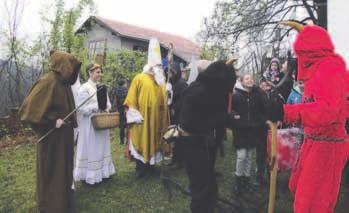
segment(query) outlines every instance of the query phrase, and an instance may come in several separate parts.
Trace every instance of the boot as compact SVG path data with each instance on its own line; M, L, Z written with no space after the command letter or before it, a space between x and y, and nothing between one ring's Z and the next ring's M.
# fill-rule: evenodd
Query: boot
M256 180L254 184L254 185L258 187L263 186L266 184L266 179L263 173L259 173L259 171L256 175Z
M243 177L241 177L242 179L242 191L245 192L249 192L251 188L250 185L250 177L241 176Z
M145 177L146 173L146 165L142 162L138 160L136 160L136 178L139 179Z
M243 177L241 176L236 176L236 180L234 188L234 192L236 195L240 195L242 193L243 189L242 187L243 183Z
M153 165L147 164L146 167L147 165L146 170L146 172L151 175L156 177L160 177L161 171Z
M123 138L120 134L119 140L120 138L120 145L123 145L124 143L124 136Z

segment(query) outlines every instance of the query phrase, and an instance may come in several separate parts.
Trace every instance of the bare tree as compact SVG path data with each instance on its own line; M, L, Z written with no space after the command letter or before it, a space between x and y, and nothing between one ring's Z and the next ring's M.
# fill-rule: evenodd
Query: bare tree
M94 0L79 0L75 6L66 11L64 7L65 0L54 0L55 5L50 7L55 11L52 21L50 18L52 14L48 14L47 9L41 13L41 20L43 25L49 27L49 29L45 29L33 39L28 39L19 33L22 18L25 6L29 1L21 0L3 0L0 4L0 8L4 10L0 14L0 19L7 25L0 25L0 42L2 43L0 51L1 56L0 61L0 89L3 95L0 98L0 114L4 114L8 113L8 108L11 107L19 106L30 87L48 67L49 63L49 51L52 49L57 49L74 53L79 56L86 54L83 50L83 36L75 34L74 28L76 27L78 18L80 18L87 7L93 12L94 4Z
M6 20L7 25L3 32L5 47L3 51L5 52L5 57L4 61L1 65L0 75L0 79L3 83L1 88L3 92L8 90L8 94L5 95L5 100L1 100L7 104L4 106L13 106L17 105L23 95L21 91L22 86L23 70L23 62L21 59L24 45L22 41L18 38L18 30L20 25L23 12L24 8L24 4L19 0L11 1L5 0L3 3L5 16L1 18Z
M33 82L36 81L40 74L38 70L41 53L43 49L44 44L41 36L38 36L38 41L31 41L24 35L19 33L21 27L21 23L26 3L26 1L20 0L3 0L0 6L2 10L0 17L2 21L6 23L6 24L1 32L2 44L0 63L0 90L2 94L0 97L0 114L7 114L9 108L15 107L19 106Z
M316 0L312 1L302 0L231 0L229 1L220 1L216 3L213 13L210 17L204 19L202 31L198 35L199 41L204 47L211 46L215 47L220 45L222 49L230 49L231 53L244 56L242 67L254 72L261 71L268 51L274 56L285 57L289 43L284 38L290 34L290 28L282 27L278 24L281 20L298 19L301 23L310 20L316 24L324 24L327 15L321 12L326 5L327 0ZM225 54L229 54L228 50ZM228 47L223 45L230 45Z

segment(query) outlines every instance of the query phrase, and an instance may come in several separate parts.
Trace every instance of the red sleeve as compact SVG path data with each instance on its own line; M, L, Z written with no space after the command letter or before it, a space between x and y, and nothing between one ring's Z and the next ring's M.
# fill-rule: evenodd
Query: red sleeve
M326 126L339 120L341 116L345 109L345 96L344 92L345 84L345 71L342 66L330 61L321 64L313 77L315 82L316 82L313 96L314 102L292 105L284 105L284 118L285 122L289 123L296 122L300 120L304 126L314 127L321 126Z
M349 117L349 71L346 71L346 81L345 83L346 87L345 91L346 97L346 116L347 120Z

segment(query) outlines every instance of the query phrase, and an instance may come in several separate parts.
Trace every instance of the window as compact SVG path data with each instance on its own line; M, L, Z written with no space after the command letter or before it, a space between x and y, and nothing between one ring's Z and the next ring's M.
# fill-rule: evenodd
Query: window
M88 49L89 51L89 55L88 53L89 58L96 56L100 57L102 56L103 58L105 54L106 44L106 39L102 40L95 40L89 41Z
M133 47L133 51L137 51L146 52L147 51L147 47L138 45L134 45Z

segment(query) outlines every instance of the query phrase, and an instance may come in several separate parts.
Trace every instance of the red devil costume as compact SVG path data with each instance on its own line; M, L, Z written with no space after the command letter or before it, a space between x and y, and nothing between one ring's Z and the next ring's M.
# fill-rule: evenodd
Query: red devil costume
M289 184L290 190L295 193L294 208L295 213L325 213L333 212L335 207L339 190L342 170L348 156L348 141L345 129L345 123L347 115L346 94L347 75L344 61L341 56L334 53L334 46L328 33L320 27L316 26L308 26L302 27L298 26L300 32L295 42L294 47L298 60L298 80L304 81L304 92L303 103L294 105L284 105L283 109L285 122L290 123L301 122L304 128L305 139L301 149L301 153L297 165L292 174ZM287 23L292 26L292 23Z

